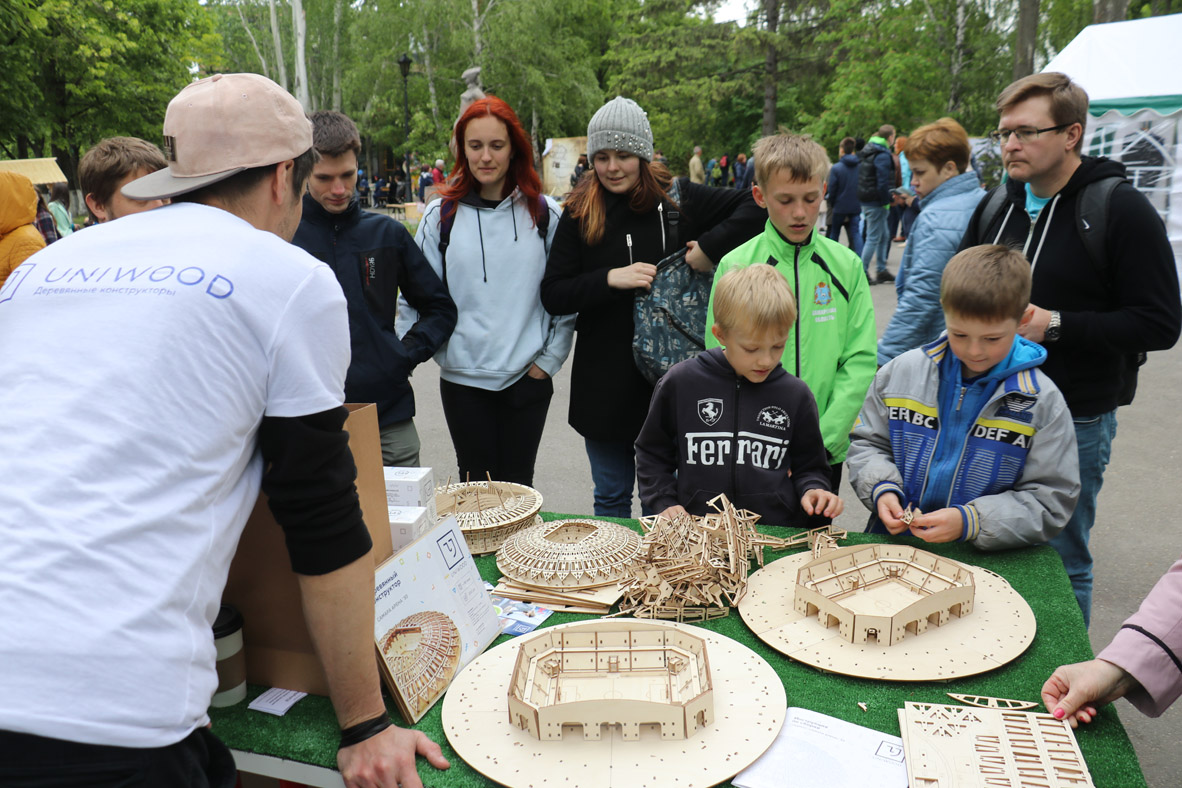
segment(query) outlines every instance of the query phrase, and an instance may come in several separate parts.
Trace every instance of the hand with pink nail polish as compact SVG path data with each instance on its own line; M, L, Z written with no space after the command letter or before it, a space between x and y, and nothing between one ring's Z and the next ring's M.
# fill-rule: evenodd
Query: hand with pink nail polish
M1124 695L1138 685L1131 675L1116 665L1101 659L1094 659L1090 661L1062 666L1055 671L1042 687L1041 694L1044 705L1056 719L1068 719L1072 727L1077 727L1080 722L1089 723L1097 716L1097 707L1111 702Z

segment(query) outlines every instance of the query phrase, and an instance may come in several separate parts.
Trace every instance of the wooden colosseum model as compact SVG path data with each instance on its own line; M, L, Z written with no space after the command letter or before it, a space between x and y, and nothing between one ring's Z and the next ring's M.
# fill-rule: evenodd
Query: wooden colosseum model
M538 491L524 485L508 482L487 481L449 484L436 488L436 505L439 519L451 515L455 516L471 552L476 555L494 553L510 535L523 528L542 522L539 515L542 505L542 496Z
M582 726L584 740L600 740L602 725L619 725L624 741L639 740L641 725L659 724L662 740L687 739L714 720L713 687L704 639L685 631L639 621L609 620L571 630L546 631L520 645L507 697L510 723L543 740L562 740L564 725Z
M641 539L636 532L624 526L608 522L583 519L566 519L553 521L521 530L511 535L497 552L497 565L502 574L518 584L535 587L562 590L576 590L596 588L614 584L624 577L630 564L641 551Z
M872 642L887 646L899 643L908 632L917 635L925 632L929 624L939 626L948 622L952 616L963 617L973 612L975 587L972 573L962 565L914 547L896 544L873 544L840 548L813 559L798 570L795 587L794 610L807 617L815 615L826 628L837 626L843 640L861 644Z
M456 672L461 651L461 641L458 629L449 617L443 613L434 611L423 611L404 618L386 633L379 643L381 653L392 679L397 686L413 715L421 715L448 686Z

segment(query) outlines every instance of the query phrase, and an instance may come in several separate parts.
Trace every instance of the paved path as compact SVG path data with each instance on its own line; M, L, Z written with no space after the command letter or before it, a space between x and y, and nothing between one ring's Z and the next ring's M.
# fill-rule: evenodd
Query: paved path
M1091 638L1094 650L1102 649L1156 581L1182 553L1182 542L1175 521L1181 496L1182 419L1174 412L1182 386L1182 351L1181 347L1151 355L1141 374L1136 403L1119 412L1119 429L1100 502L1092 544L1096 562L1096 580ZM548 511L591 514L592 492L589 466L580 436L566 422L570 374L565 368L555 380L556 388L538 458L535 481ZM1122 700L1117 704L1151 788L1165 788L1182 784L1182 702L1157 720L1147 719ZM412 380L418 404L416 422L423 443L422 462L435 468L437 484L456 474L455 456L439 402L437 365L430 361L417 369ZM837 523L850 530L863 530L867 512L844 480L841 491L846 510ZM894 286L881 285L872 288L880 336L895 308ZM903 246L894 244L891 256L892 270L897 268ZM1030 687L1029 700L1037 699L1039 687Z

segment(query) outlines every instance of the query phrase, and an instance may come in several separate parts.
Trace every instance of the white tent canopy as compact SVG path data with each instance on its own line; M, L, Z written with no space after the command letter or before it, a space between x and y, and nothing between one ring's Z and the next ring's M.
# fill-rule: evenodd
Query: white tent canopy
M1064 72L1090 94L1089 121L1085 135L1084 154L1105 156L1124 163L1134 185L1146 195L1165 221L1177 263L1182 261L1182 170L1179 146L1182 136L1182 13L1168 16L1088 26L1043 70Z

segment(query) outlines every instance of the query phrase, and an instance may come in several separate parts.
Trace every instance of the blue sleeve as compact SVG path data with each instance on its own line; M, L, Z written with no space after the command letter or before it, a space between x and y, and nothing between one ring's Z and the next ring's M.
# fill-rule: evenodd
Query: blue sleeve
M878 190L880 203L884 205L888 204L891 199L890 193L893 187L893 160L889 152L879 153L875 160Z
M457 309L441 280L427 260L423 252L406 230L398 224L399 234L398 241L403 270L400 280L400 294L420 317L401 339L409 355L417 365L431 357L450 336L457 322Z

